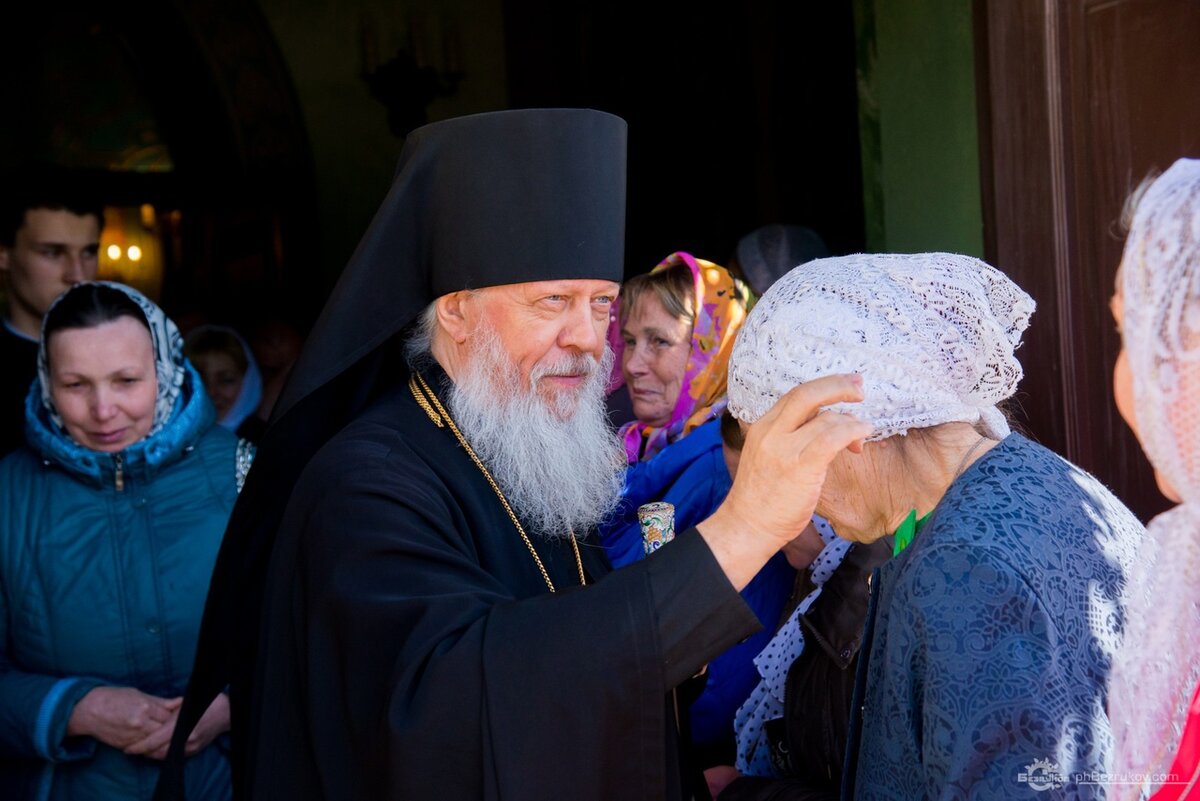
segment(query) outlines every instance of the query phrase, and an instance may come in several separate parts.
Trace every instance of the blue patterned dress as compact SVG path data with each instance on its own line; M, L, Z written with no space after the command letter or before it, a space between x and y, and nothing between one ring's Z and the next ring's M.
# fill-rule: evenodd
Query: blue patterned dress
M1122 630L1121 589L1144 530L1133 514L1094 478L1042 447L1014 433L982 457L956 480L909 548L880 569L863 652L856 698L862 700L860 744L848 764L858 766L855 799L1104 799L1103 777L1112 753L1112 738L1105 710L1107 676Z

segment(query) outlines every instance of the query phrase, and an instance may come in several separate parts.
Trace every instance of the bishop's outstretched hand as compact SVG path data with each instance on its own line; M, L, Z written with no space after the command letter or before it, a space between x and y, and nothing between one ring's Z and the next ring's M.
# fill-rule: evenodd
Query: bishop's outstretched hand
M825 376L798 386L783 396L762 418L749 427L732 488L717 511L697 527L733 585L740 591L773 554L793 539L811 521L829 465L842 451L861 452L862 441L872 433L872 427L852 415L820 410L833 404L862 401L861 377L853 375Z

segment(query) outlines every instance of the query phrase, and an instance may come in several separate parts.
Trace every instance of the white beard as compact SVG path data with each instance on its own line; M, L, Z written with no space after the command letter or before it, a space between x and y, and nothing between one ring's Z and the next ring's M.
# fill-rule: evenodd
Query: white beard
M448 408L455 422L501 488L522 523L532 534L548 539L572 536L582 537L614 509L620 498L626 464L625 453L608 422L604 392L614 357L608 347L600 361L586 354L552 364L536 365L529 386L521 386L519 369L503 349L493 329L475 333L471 361L448 393ZM584 383L573 392L560 391L552 402L543 399L536 390L540 379L546 375L587 373Z

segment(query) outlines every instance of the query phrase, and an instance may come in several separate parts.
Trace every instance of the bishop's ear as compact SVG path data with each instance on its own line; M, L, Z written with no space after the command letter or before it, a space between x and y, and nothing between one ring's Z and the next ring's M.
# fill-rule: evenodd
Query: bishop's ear
M464 290L440 296L435 302L436 313L439 325L442 329L455 343L460 344L466 341L475 324L474 293L468 290Z

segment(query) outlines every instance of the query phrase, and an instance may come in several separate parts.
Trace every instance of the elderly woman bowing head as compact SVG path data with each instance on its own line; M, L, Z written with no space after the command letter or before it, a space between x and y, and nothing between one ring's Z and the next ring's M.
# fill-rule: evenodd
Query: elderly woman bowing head
M765 294L744 326L730 365L729 409L740 420L753 424L790 388L828 374L855 372L863 376L865 402L833 409L854 413L875 429L861 454L839 454L827 472L816 510L845 538L866 543L894 534L897 553L875 577L860 661L851 739L848 798L1030 797L1054 786L1071 797L1091 797L1098 785L1077 784L1078 773L1107 769L1112 741L1104 704L1107 674L1120 629L1119 594L1142 528L1132 514L1090 475L1014 432L996 406L1014 393L1023 371L1014 354L1035 307L1030 297L997 270L972 257L936 254L862 255L816 260L788 274Z

